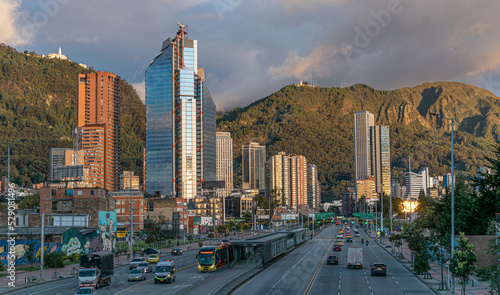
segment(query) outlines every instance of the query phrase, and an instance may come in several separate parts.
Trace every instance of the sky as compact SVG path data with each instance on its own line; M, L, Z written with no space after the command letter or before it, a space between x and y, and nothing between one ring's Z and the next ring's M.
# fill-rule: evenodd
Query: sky
M144 102L144 71L160 49L163 40L176 34L179 22L189 27L189 38L198 40L198 66L205 66L206 82L219 111L228 111L236 107L243 107L286 86L301 81L313 82L323 87L344 87L359 83L386 90L415 86L424 82L447 81L459 81L482 87L500 96L500 1L488 0L283 0L146 0L36 0L30 1L0 0L0 42L14 47L19 51L34 51L39 54L56 53L59 47L70 60L85 64L95 69L116 73L133 85Z

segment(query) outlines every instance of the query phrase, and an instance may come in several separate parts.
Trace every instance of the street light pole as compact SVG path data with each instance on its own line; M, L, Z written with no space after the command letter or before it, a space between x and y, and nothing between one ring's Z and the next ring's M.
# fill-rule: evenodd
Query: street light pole
M455 233L455 221L454 214L455 208L454 210L455 205L454 196L454 119L452 118L442 117L447 120L451 121L451 164L452 168L450 184L452 188L451 199L451 255L453 256L454 251ZM452 294L455 294L454 285L454 277L452 274L451 279L451 290ZM433 116L437 116L437 113L428 113Z

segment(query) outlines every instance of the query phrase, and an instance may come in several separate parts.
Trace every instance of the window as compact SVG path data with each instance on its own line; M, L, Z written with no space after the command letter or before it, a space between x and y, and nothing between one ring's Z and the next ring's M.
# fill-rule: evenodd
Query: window
M82 191L80 190L77 191L78 196L81 196L82 195Z
M106 218L109 219L110 218L110 214L108 213L106 213Z
M94 190L90 190L90 195L94 195Z

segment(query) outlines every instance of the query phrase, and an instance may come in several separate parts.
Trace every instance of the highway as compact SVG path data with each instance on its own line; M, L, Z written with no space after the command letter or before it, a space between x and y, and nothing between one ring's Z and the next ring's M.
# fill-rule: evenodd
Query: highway
M178 272L176 281L171 284L154 284L154 273L147 273L147 281L136 281L128 282L127 278L129 271L128 265L115 268L115 274L112 278L112 282L110 286L104 286L98 289L98 294L109 294L167 294L176 288L181 287L186 284L195 277L200 275L195 266ZM10 293L8 294L21 295L67 295L74 294L78 289L78 280L74 277L35 286ZM177 270L186 267L196 264L196 251L188 251L179 256L166 256L162 255L160 259L172 259L175 261ZM153 271L155 265L153 263Z
M337 241L336 236L341 226L330 226L320 233L313 240L309 241L239 287L234 293L239 295L254 294L347 294L373 295L378 294L434 294L431 290L410 273L397 261L376 243L370 239L371 243L367 246L361 244L361 240L369 237L360 229L361 237L355 237L353 243L346 243L344 238L344 245L341 251L333 252L333 244ZM348 246L362 246L364 256L363 269L347 269L347 250ZM388 273L386 277L380 276L372 277L370 271L370 264L381 261L387 265ZM337 255L339 259L339 265L326 265L328 255Z

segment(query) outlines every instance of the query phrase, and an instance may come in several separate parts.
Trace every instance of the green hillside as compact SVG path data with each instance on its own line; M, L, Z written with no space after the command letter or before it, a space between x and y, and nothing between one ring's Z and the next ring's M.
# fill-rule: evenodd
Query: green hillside
M408 168L408 157L411 157L412 171L428 166L432 176L450 172L451 152L450 127L448 121L428 115L429 111L456 118L455 127L455 168L468 176L475 175L476 168L484 164L484 156L492 154L491 144L498 138L498 115L499 99L489 92L476 87L460 83L441 82L423 84L413 88L407 88L391 91L379 91L368 86L359 84L343 88L332 88L287 86L275 93L244 108L238 108L220 117L217 125L219 131L231 131L234 142L234 151L237 167L241 161L241 145L246 142L255 141L266 145L268 157L281 150L287 153L306 155L308 162L318 165L323 200L330 200L339 196L348 187L353 186L353 145L352 118L354 112L367 110L375 114L376 125L390 125L391 149L391 164L393 168L393 179L403 181L405 172Z
M27 140L14 146L11 150L11 178L13 182L23 185L28 185L48 180L49 170L49 152L52 147L73 147L71 131L76 122L76 83L78 74L90 72L94 69L86 69L73 62L55 59L48 59L42 58L34 53L20 53L8 46L0 44L0 175L7 175L7 146L17 140L22 138ZM142 164L142 150L144 146L145 134L145 118L144 106L132 86L123 80L122 85L122 112L121 120L122 132L121 140L122 150L122 169L134 169Z

